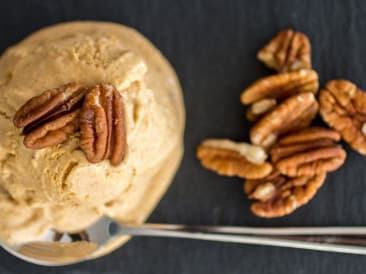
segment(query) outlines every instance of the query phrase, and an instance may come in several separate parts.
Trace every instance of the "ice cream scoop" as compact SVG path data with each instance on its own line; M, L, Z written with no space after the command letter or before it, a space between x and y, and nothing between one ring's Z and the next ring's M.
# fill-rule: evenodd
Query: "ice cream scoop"
M184 125L184 108L180 86L174 71L162 54L145 38L134 30L119 24L95 22L73 22L53 26L40 30L6 51L0 59L0 166L0 203L4 209L0 213L0 241L10 244L21 244L39 239L50 229L72 233L84 229L104 214L118 221L140 223L144 221L155 206L169 185L179 164L182 154L182 140ZM47 90L61 86L71 82L81 83L91 86L102 83L112 84L121 95L124 106L127 149L122 163L113 167L108 160L95 163L89 162L80 148L80 138L77 132L63 143L36 150L25 147L23 141L22 130L14 126L12 122L14 115L25 102ZM126 237L119 237L104 252L116 247L126 240Z

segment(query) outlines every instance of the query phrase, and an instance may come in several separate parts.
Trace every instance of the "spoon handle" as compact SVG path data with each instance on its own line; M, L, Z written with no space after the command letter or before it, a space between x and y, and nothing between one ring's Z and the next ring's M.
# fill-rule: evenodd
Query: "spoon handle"
M182 231L201 232L226 233L235 234L265 235L283 235L285 236L294 235L347 235L351 236L360 235L366 236L366 226L341 226L302 227L257 227L235 226L195 225L173 224L146 223L141 225L125 224L124 223L123 228L159 229L164 230Z
M366 255L366 227L310 227L266 228L234 227L208 226L196 226L176 225L154 224L145 224L140 226L134 226L126 225L120 228L117 234L137 236L163 237L193 239L201 240L247 244L272 246L304 249L322 251L355 254Z

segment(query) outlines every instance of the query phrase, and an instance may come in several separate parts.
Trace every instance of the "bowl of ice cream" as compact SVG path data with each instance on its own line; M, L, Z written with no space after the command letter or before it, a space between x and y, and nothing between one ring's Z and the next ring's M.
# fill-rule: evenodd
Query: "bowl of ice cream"
M120 222L141 223L145 221L169 186L179 165L183 151L184 109L181 88L174 70L160 52L145 38L135 30L118 24L97 22L72 22L49 27L38 31L16 45L7 49L0 59L0 169L0 242L6 247L38 240L50 231L73 234L81 232L104 214ZM21 107L32 98L39 96L42 92L62 86L68 83L82 83L86 86L93 86L105 83L114 86L120 95L124 110L124 122L126 134L126 150L122 162L114 166L107 159L91 163L80 146L80 132L76 131L60 144L48 146L41 149L31 149L24 145L24 131L13 124L14 116ZM121 236L98 254L105 254L122 245L129 238Z

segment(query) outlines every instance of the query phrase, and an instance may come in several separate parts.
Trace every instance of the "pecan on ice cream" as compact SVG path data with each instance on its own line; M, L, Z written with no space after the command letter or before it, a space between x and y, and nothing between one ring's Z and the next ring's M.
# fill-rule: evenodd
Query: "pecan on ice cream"
M93 87L89 90L85 97L85 101L81 110L80 119L80 145L88 160L93 163L99 162L105 159L110 159L111 165L117 165L122 162L126 151L126 135L124 111L121 95L114 86L107 84L101 84Z
M45 124L41 125L25 135L23 142L26 147L34 150L56 145L60 144L64 142L74 133L78 130L79 126L79 117L80 111L76 110L72 112L64 115L54 120L46 122Z
M28 100L16 113L13 119L14 125L19 128L23 127L24 141L24 145L31 149L40 149L49 146L60 144L67 140L71 134L78 130L78 121L79 109L82 103L84 95L87 91L84 85L76 83L70 83L57 88L48 90L39 95Z
M16 113L13 120L15 126L23 129L24 139L23 143L27 148L34 149L40 149L51 146L60 144L66 141L69 137L80 129L80 146L89 162L96 163L108 158L113 166L121 163L125 155L126 149L126 135L124 109L121 95L115 87L109 84L100 84L89 87L80 84L70 83L57 88L48 90L39 95L32 98L23 105Z

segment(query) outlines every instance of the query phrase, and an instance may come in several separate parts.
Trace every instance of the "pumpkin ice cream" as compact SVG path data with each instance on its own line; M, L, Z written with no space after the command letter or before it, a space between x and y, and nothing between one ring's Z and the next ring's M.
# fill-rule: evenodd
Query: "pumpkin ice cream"
M170 183L180 161L182 153L182 140L184 124L184 109L180 86L173 69L157 49L139 33L127 27L110 23L84 22L76 22L53 26L37 32L6 51L0 61L0 240L8 244L17 244L36 240L51 228L61 232L76 232L84 229L102 215L108 215L122 222L143 222L154 208ZM22 130L14 126L12 121L15 113L25 102L47 90L58 87L71 82L82 83L86 85L95 85L99 83L106 83L114 85L120 93L124 107L127 144L126 154L121 164L113 167L107 159L96 164L89 162L80 148L79 133L74 133L65 143L36 150L26 148L23 143Z

